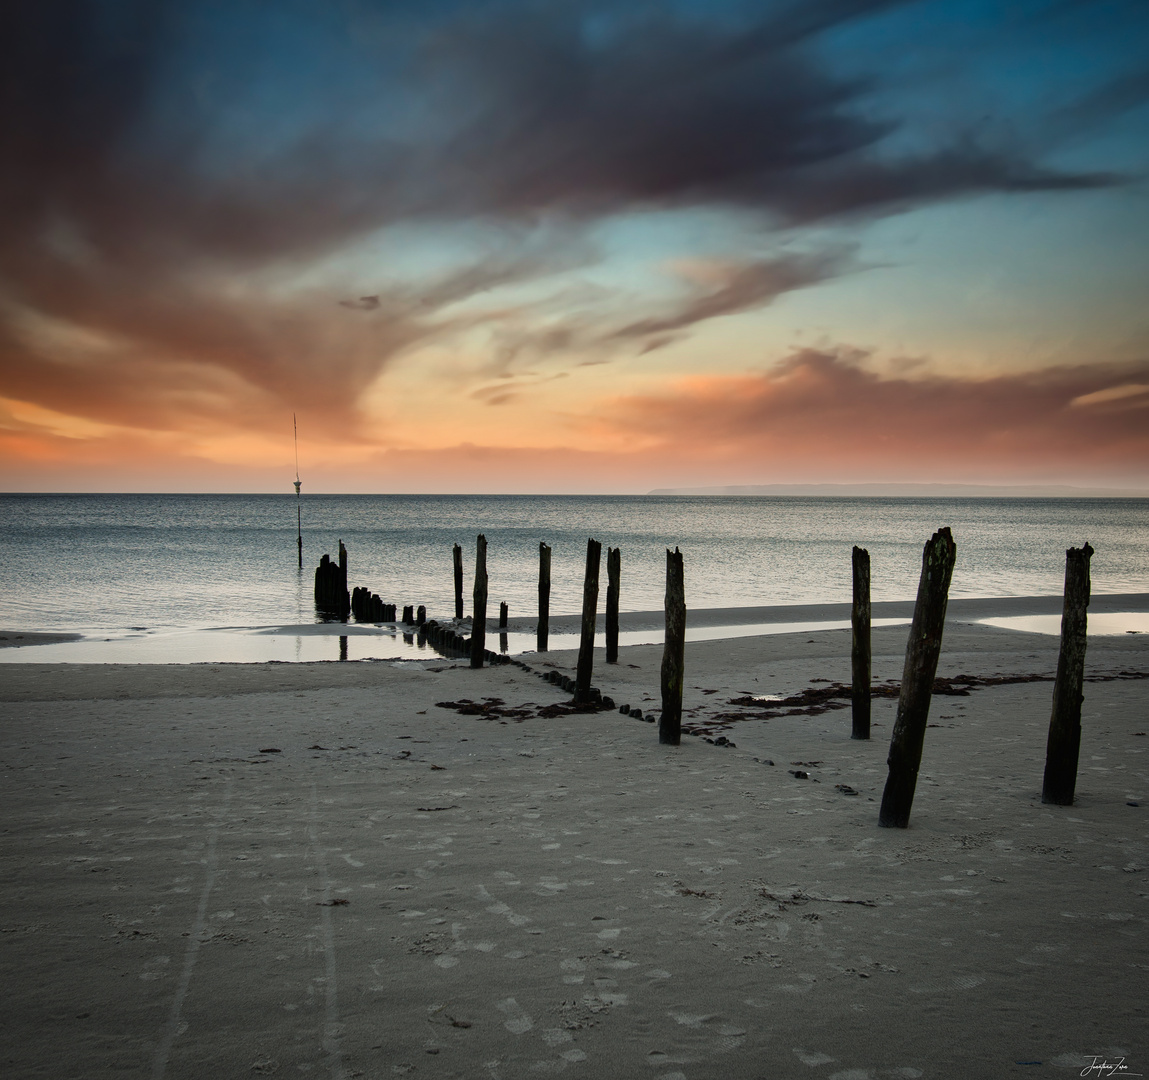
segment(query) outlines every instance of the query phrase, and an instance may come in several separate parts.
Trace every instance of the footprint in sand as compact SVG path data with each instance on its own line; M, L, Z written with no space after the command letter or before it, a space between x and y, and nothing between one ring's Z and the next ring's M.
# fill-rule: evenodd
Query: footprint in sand
M512 996L496 1003L496 1008L509 1018L504 1021L504 1027L513 1034L520 1035L525 1033L533 1028L533 1021L523 1010Z

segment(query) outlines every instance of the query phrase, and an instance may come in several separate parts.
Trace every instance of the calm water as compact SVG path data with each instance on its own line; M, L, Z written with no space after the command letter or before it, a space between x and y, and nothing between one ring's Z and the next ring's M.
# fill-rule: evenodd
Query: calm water
M684 551L688 607L701 608L850 600L850 548L855 542L870 549L874 600L906 599L915 596L923 543L938 526L950 525L959 549L951 596L1060 594L1066 547L1088 541L1094 545L1093 580L1095 592L1149 592L1149 500L431 496L304 496L304 571L297 568L295 496L0 495L0 627L26 629L198 628L311 622L314 566L325 551L335 555L340 537L350 550L350 585L365 585L396 605L425 603L431 615L453 614L451 548L456 541L464 547L468 611L476 532L487 536L490 612L504 599L514 617L536 610L537 544L543 539L553 547L552 613L578 612L587 536L603 542L603 597L606 545L622 547L622 609L636 611L662 608L666 546Z

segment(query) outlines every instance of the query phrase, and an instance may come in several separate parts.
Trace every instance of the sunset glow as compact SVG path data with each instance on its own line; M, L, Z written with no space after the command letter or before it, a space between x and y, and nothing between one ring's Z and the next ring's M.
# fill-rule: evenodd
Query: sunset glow
M304 492L637 491L677 486L878 482L1061 484L1149 491L1149 13L1142 3L981 5L963 0L605 5L589 2L259 4L116 2L17 4L0 25L5 178L0 187L0 451L6 491L286 491L294 476L292 415L297 413Z

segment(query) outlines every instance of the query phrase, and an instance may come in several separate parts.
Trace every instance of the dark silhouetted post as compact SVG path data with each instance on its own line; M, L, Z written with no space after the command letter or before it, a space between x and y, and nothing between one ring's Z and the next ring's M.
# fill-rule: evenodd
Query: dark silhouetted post
M502 631L506 631L508 624L508 606L506 602L500 602L499 629Z
M948 528L942 528L924 545L922 569L914 614L907 647L896 720L892 735L888 759L889 770L879 814L879 824L884 827L907 828L921 759L930 703L943 634L949 589L957 549Z
M585 703L591 700L590 692L593 666L593 653L596 624L601 548L600 542L588 538L582 614L581 637L576 672L575 703Z
M1094 550L1087 542L1082 549L1067 549L1060 651L1055 683L1041 802L1067 806L1073 804L1080 746L1084 664L1087 639L1087 609L1090 598L1090 560Z
M869 739L871 715L871 613L870 590L870 563L868 550L854 546L852 554L853 582L852 634L852 739Z
M549 606L551 582L551 547L540 541L539 550L539 564L538 597L539 608L537 634L537 652L548 652L549 625Z
M339 611L341 619L346 620L350 611L350 601L347 587L348 575L348 552L340 538L339 543L339 562L340 574Z
M463 596L463 573L462 550L460 544L454 544L453 551L454 585L455 601L455 619L462 619L464 615Z
M673 553L667 549L664 650L661 668L662 710L659 723L659 740L661 744L680 745L684 666L684 652L686 609L685 605L683 559L677 546Z
M605 618L606 663L617 663L618 655L619 609L621 553L619 548L608 548L607 569L608 579Z
M477 536L476 553L476 565L473 594L473 613L470 668L483 668L485 648L486 613L487 597L486 540L483 534Z

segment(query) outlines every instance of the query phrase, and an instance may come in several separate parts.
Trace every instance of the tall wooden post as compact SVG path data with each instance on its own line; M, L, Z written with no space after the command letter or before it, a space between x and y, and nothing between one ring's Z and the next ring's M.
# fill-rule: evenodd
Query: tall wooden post
M538 603L539 607L537 634L537 652L548 652L549 627L549 606L551 582L551 547L540 541L539 550Z
M605 626L606 663L618 663L619 609L621 553L619 548L608 548L607 568L608 584L606 601Z
M485 648L486 614L487 597L486 542L485 535L478 534L476 546L476 567L473 592L473 611L470 668L483 668Z
M1080 549L1067 549L1060 651L1055 683L1052 712L1047 741L1047 752L1041 802L1067 806L1073 804L1080 746L1084 667L1087 638L1087 609L1090 598L1090 560L1094 549L1087 543Z
M349 596L347 587L348 577L348 552L340 538L339 543L339 558L340 578L339 607L340 616L345 622L349 614L350 608Z
M576 703L589 703L592 676L594 639L596 624L601 548L600 541L588 538L583 600L580 647L577 661L575 699Z
M505 631L508 626L508 606L506 602L500 602L499 627L500 630Z
M454 587L455 601L455 619L462 619L464 614L463 597L463 572L462 549L459 544L455 544L453 548Z
M661 668L662 710L659 723L659 744L680 745L684 666L684 651L686 610L684 592L683 558L677 546L673 553L667 549L664 650Z
M892 735L888 760L889 771L879 814L879 824L884 827L907 827L910 815L922 753L930 703L943 634L949 587L957 551L949 528L942 528L924 545L922 569L914 614L907 647L896 720Z
M852 553L853 587L852 624L852 739L869 739L871 716L871 613L870 590L870 563L868 550L854 546Z

